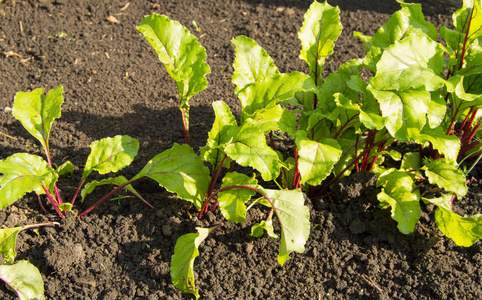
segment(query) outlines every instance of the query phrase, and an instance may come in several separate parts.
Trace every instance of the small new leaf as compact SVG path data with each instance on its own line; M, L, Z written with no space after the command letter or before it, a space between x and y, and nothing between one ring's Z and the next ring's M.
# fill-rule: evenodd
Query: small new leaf
M219 192L218 199L220 209L224 217L229 221L237 223L244 222L246 218L246 208L245 203L251 199L257 192L248 189L240 188L231 188L224 191ZM244 174L235 172L231 172L226 174L223 179L223 183L221 188L229 186L234 186L257 185L257 181L254 176L250 177Z
M139 147L139 141L128 136L123 136L119 135L112 138L106 138L93 142L90 147L91 148L91 152L86 162L82 178L83 180L90 175L93 170L97 171L101 174L105 174L111 172L116 172L129 165L133 160L137 154Z
M98 186L104 185L108 185L112 184L118 186L122 185L128 182L127 178L123 176L118 176L116 177L111 177L98 181L94 180L86 184L84 188L83 188L81 192L82 202L84 201L86 196L91 193L92 193L94 189ZM123 188L129 191L135 195L139 195L132 186L131 184L128 185Z
M194 273L194 260L200 254L198 249L200 245L217 226L210 228L196 228L199 233L190 233L179 237L175 245L174 254L171 258L171 262L170 271L172 283L180 290L183 292L193 294L198 300L199 296L199 293L195 286Z
M270 217L270 219L266 221L264 220L259 223L254 224L251 229L251 236L256 237L260 237L266 232L269 237L274 238L278 238L278 235L275 234L274 231L272 223L272 219Z

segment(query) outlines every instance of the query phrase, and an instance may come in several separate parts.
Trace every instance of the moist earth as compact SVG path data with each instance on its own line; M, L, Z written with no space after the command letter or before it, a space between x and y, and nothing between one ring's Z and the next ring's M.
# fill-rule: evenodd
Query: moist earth
M139 154L131 166L120 173L128 177L136 175L152 156L185 141L175 86L152 48L135 29L143 16L154 12L164 14L186 26L206 49L212 73L208 76L209 87L191 100L191 143L196 152L204 144L214 119L211 102L223 99L239 116L240 104L233 94L234 87L230 80L233 71L234 47L229 40L239 35L250 36L266 49L282 72L307 71L305 64L298 58L300 46L297 34L311 1L268 0L132 1L4 0L0 5L0 158L4 159L17 152L41 153L39 145L10 113L15 93L41 87L49 90L63 84L65 100L61 117L54 125L50 141L53 161L59 164L69 160L79 167L72 177L61 180L60 191L68 199L73 196L92 141L122 133L140 140ZM339 181L333 189L333 197L305 200L310 209L312 226L304 254L293 253L282 268L277 262L279 240L266 237L254 238L249 235L251 225L262 220L269 212L262 209L250 209L246 222L237 225L227 222L206 239L195 262L196 283L204 299L482 299L482 242L467 248L457 246L435 228L432 208L426 206L414 233L407 235L399 233L389 211L378 209L376 178L372 173L357 173ZM20 233L17 244L18 259L26 259L38 267L44 279L46 299L192 299L191 295L182 294L171 283L169 267L177 238L200 227L212 227L224 221L219 212L210 213L200 220L191 204L177 198L147 179L133 186L157 209L151 209L134 198L124 198L104 203L81 220L71 216L61 220L47 204L48 213L42 213L36 195L28 195L0 212L1 228L59 220L61 227L45 227ZM340 7L344 30L325 68L325 74L332 72L343 62L364 56L363 43L352 36L355 30L371 36L400 7L396 1L358 0L328 1ZM476 171L466 197L457 203L458 214L481 214L482 191ZM432 1L421 1L428 20L438 26L450 26L451 6ZM82 203L75 203L75 211L84 211L108 190L99 189ZM15 299L14 294L1 285L0 299Z

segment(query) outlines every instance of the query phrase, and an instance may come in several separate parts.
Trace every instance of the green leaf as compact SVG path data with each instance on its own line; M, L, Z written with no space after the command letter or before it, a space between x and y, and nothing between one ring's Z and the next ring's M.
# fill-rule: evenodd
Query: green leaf
M278 235L275 234L274 231L272 223L272 219L271 218L265 221L266 220L264 220L259 223L254 224L251 228L251 236L256 237L260 237L266 232L270 238L278 238Z
M460 149L460 142L459 138L455 135L447 135L440 126L434 129L430 129L424 128L419 136L415 139L418 143L423 144L427 142L431 143L434 149L438 150L442 154L443 154L448 161L455 163Z
M480 0L464 0L463 3L463 7L455 12L453 15L453 24L457 32L463 33L469 43L475 39L482 37L482 15L481 13L482 9Z
M421 6L420 4L400 3L402 7L399 11L395 12L386 23L380 28L377 31L371 39L364 36L362 39L366 49L370 49L364 61L372 71L376 71L376 65L385 49L396 42L404 38L414 32L423 32L429 36L432 40L436 41L438 36L437 31L434 25L426 21L423 15Z
M236 54L234 64L234 72L232 77L232 81L236 86L235 93L247 85L251 83L264 81L280 74L272 59L263 48L258 45L255 41L245 36L238 36L230 41L235 45L235 52Z
M191 233L180 236L175 244L174 254L171 258L171 264L170 269L171 279L174 286L183 292L193 294L198 300L199 296L199 293L195 286L194 271L194 260L200 254L198 249L200 245L216 227L208 228L201 228L197 228L198 233Z
M196 37L177 21L170 20L167 16L155 14L152 14L143 18L140 25L135 28L141 32L151 45L159 56L160 61L164 64L169 74L177 82L177 88L181 103L180 108L188 110L189 106L188 102L190 98L206 88L208 83L206 77L211 71L209 65L204 61L206 58L206 52L205 48L201 46Z
M246 124L241 127L235 127L228 130L227 135L233 137L232 140L224 145L223 150L228 156L242 166L249 166L254 168L259 171L262 177L266 181L273 180L279 175L280 167L277 153L266 144L266 140L264 135L259 128L251 124Z
M44 299L44 290L43 281L40 273L36 267L29 262L24 260L22 260L12 265L0 265L0 279L4 281L10 288L12 288L19 298L21 300Z
M433 91L442 87L445 83L445 79L441 77L443 65L443 50L442 46L425 35L415 33L402 40L396 42L385 50L377 64L377 71L375 77L371 78L370 83L376 90L393 90L402 91L410 89L417 89L424 86L427 91Z
M294 136L296 132L296 117L293 112L283 108L279 105L275 105L274 107L269 108L265 108L257 110L253 115L245 119L245 123L249 123L254 125L260 129L265 134L271 131L280 130Z
M251 199L257 192L243 188L232 188L218 193L218 200L220 209L224 217L229 221L237 223L244 222L246 218L246 208L245 203ZM221 188L229 186L236 186L257 185L257 181L254 176L250 177L244 174L233 172L225 174Z
M91 148L91 152L87 159L82 178L83 179L87 178L93 170L97 171L101 174L105 174L111 172L116 172L129 165L133 160L137 154L139 147L139 141L128 136L118 135L112 138L106 138L93 142L90 147Z
M248 85L237 94L242 104L243 115L247 117L251 116L258 110L264 108L270 108L278 104L292 104L297 105L296 101L293 102L294 98L296 92L314 90L315 86L313 80L306 74L298 72L293 72L286 74L280 74L261 82L256 82Z
M384 118L386 118L386 122L385 126L392 136L397 139L405 142L410 141L419 135L427 120L426 115L428 111L431 98L430 92L426 91L407 90L402 92L388 91L381 91L374 89L370 89L370 90L378 101L380 105L380 109Z
M482 215L479 214L471 217L462 217L455 213L440 206L435 213L435 221L438 227L444 235L451 239L459 246L469 247L482 238Z
M314 1L307 12L305 13L303 25L298 34L298 38L300 39L302 48L299 57L308 64L310 71L310 76L318 81L316 84L320 86L322 78L320 77L326 57L333 53L334 43L338 38L342 31L342 26L340 22L340 12L339 8L330 6L327 2L321 3Z
M0 229L0 252L3 256L3 262L10 264L14 262L16 255L16 239L19 233L25 226L18 226L20 227L10 228Z
M418 152L411 152L404 154L403 159L402 158L400 169L408 171L413 170L418 170L421 166L421 160L420 153Z
M414 185L412 177L407 172L394 169L391 169L380 175L377 181L377 186L383 186L382 190L377 196L378 199L382 208L390 207L392 219L396 220L398 223L398 228L402 233L407 234L413 232L416 224L421 216L420 199L420 194L418 189L414 189Z
M128 182L127 178L123 176L119 176L115 177L111 177L98 181L94 180L90 182L85 185L81 192L82 202L86 199L85 198L88 194L92 193L95 188L102 185L114 185L119 186L124 184ZM128 185L123 188L137 196L139 195L136 191L132 186L131 184Z
M0 208L4 208L16 201L27 193L33 191L39 195L44 194L45 192L42 187L42 183L50 191L52 191L54 184L58 179L58 175L48 166L47 162L40 157L35 155L24 153L17 153L0 162L0 174L4 174L0 178Z
M298 165L301 176L301 184L307 183L315 186L320 184L331 172L335 163L340 159L342 152L340 146L336 140L329 138L324 138L317 142L307 138L306 132L302 131L299 131L296 136L296 145L298 149L299 161L299 165Z
M436 205L437 207L441 207L447 210L451 211L452 209L452 194L442 194L441 197L433 198L426 198L422 197L422 199L425 203L429 204L430 203Z
M211 129L208 140L205 146L200 149L201 155L205 161L209 162L212 166L216 166L221 163L224 158L225 154L220 151L219 146L223 144L228 142L232 137L227 134L229 129L238 126L235 118L232 114L227 104L221 101L216 101L212 104L215 114L215 120ZM230 161L228 158L224 163L224 167L229 167Z
M478 37L478 39L473 41L469 46L464 57L465 58L464 63L461 69L456 72L461 75L466 76L477 74L482 74L482 39Z
M61 106L63 102L63 95L62 97L63 88L61 84L58 88L50 90L47 95L43 94L44 89L40 88L36 89L31 92L20 92L15 95L14 104L12 109L12 113L15 118L20 121L30 134L39 140L46 152L49 153L49 140L51 128L54 120L61 116Z
M440 159L434 160L425 166L425 173L430 183L438 186L444 189L449 192L454 193L460 198L464 196L467 192L467 187L464 173L454 165L447 163L444 158Z
M204 198L207 192L210 181L210 171L204 164L203 160L195 154L191 147L185 144L181 145L176 143L172 148L157 155L149 161L146 165L132 180L133 181L143 177L148 177L156 181L170 192L177 193L178 197L192 202L199 209L201 208Z
M279 221L281 229L281 241L280 250L278 256L278 263L282 266L290 258L289 254L293 252L304 253L304 246L308 238L310 230L310 224L309 220L310 216L308 208L304 204L304 198L303 193L299 190L276 190L262 189L261 191L271 202L276 215Z
M56 173L60 176L70 176L72 175L75 168L75 167L72 162L68 161L65 162L65 163L60 166L56 169Z

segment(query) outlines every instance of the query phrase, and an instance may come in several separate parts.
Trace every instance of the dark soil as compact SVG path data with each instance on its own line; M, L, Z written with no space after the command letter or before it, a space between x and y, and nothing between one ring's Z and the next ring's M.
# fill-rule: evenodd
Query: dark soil
M140 153L131 167L121 173L128 177L134 175L156 154L184 141L175 86L151 47L135 29L143 16L155 12L167 15L188 27L206 48L211 69L208 88L191 100L191 141L195 150L204 145L213 120L212 101L223 100L236 112L240 106L234 95L231 80L234 48L230 40L239 35L248 35L266 49L282 72L306 71L306 66L298 58L300 44L296 36L311 1L279 0L218 1L214 0L145 0L133 1L124 9L127 1L5 0L0 5L0 159L18 152L41 153L37 143L10 114L15 93L42 87L48 90L62 84L64 88L63 116L55 123L51 138L52 159L59 164L68 159L81 168L90 151L89 144L95 140L119 134L129 135L141 141ZM203 299L482 299L482 245L481 241L468 248L458 247L449 239L439 236L430 207L426 208L421 220L414 233L409 235L399 233L389 211L377 209L375 178L371 173L358 173L342 181L335 187L336 201L311 199L312 231L304 254L295 254L282 268L276 262L279 240L249 237L250 227L268 212L260 210L250 211L246 223L227 224L216 231L202 245L195 266L197 283ZM71 217L62 220L61 228L41 228L38 235L32 230L21 232L17 246L18 259L27 259L38 267L44 278L47 299L189 299L170 284L169 265L177 238L200 227L214 226L222 221L218 211L198 221L195 209L187 202L178 199L148 180L135 184L136 189L158 209L154 211L133 198L105 203L81 220ZM352 36L353 30L372 35L399 7L395 0L379 1L338 0L329 3L340 6L344 32L336 44L335 53L326 68L326 75L343 62L364 55L363 44ZM59 220L53 211L43 214L34 195L29 195L0 212L0 223L4 227ZM473 181L468 196L458 203L459 213L481 213L482 192L477 181ZM451 24L448 9L437 2L423 2L424 12L436 26ZM67 200L72 197L82 171L76 171L72 179L63 180L60 187ZM82 203L76 203L76 209L82 211L102 195L101 190ZM1 286L0 299L14 299L13 293ZM115 24L106 19L112 15L120 22ZM202 30L196 33L193 20Z

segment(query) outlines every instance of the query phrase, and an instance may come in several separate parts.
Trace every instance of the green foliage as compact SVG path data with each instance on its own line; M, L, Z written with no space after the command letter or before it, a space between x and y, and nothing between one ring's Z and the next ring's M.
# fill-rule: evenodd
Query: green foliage
M40 299L44 299L44 290L43 281L40 273L36 267L29 262L24 260L23 260L11 265L0 265L0 279L2 280L16 293L20 300Z

